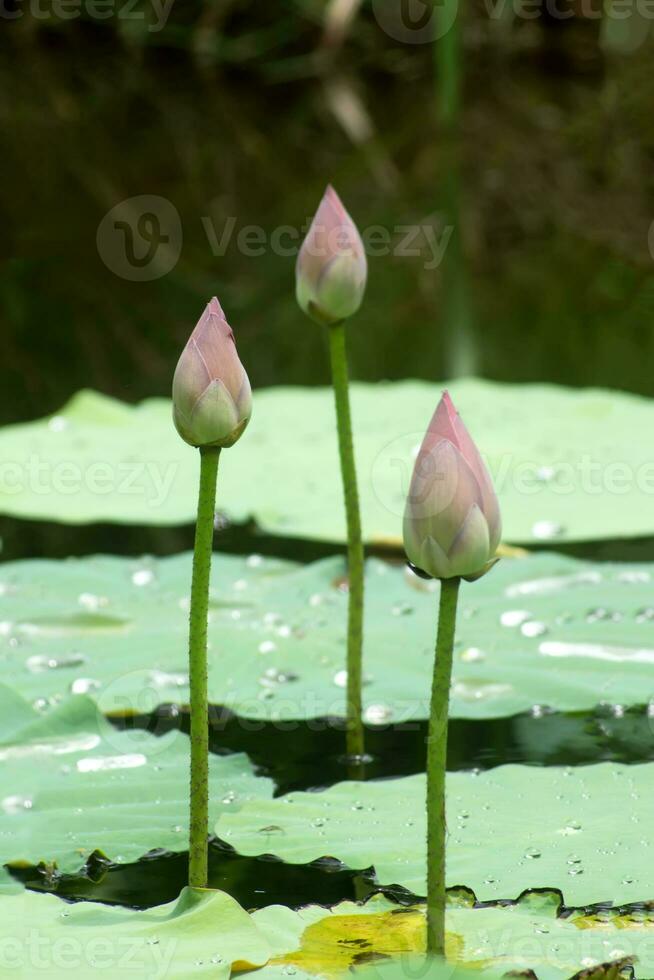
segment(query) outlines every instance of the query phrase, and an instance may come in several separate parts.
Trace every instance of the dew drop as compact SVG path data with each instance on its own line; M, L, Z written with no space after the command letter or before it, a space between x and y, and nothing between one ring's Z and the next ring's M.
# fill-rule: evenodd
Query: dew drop
M537 539L542 540L546 540L556 538L564 534L565 530L564 526L556 522L548 520L538 520L532 527L532 536Z
M98 610L103 607L107 606L109 602L108 598L91 593L84 592L78 596L78 604L87 610L93 612Z
M294 682L300 679L298 675L289 671L285 672L280 671L276 668L272 667L266 670L259 678L259 684L265 687L269 688L279 684Z
M76 678L70 685L70 691L72 694L81 695L87 694L102 687L100 682L91 678Z
M36 655L29 657L26 661L26 668L32 673L38 673L50 670L63 669L68 669L81 666L86 662L86 658L80 654L71 654L66 656L56 658L43 655Z
M625 570L620 572L616 576L616 581L623 582L629 584L641 584L651 582L651 576L649 572L645 570Z
M364 719L368 724L379 725L387 722L391 720L393 716L393 711L389 706L382 704L370 704L364 711Z
M511 692L513 688L508 684L485 681L467 681L453 680L452 689L452 695L466 701L478 701L500 697Z
M343 689L347 687L348 677L348 673L346 669L341 669L334 674L333 683L338 687ZM364 686L370 684L373 679L369 676L364 676L362 679L362 685Z
M180 671L170 672L156 669L150 670L150 680L155 687L162 688L180 688L189 686L189 678L188 674Z
M260 643L258 647L258 652L261 654L267 654L275 652L277 649L277 645L271 640L265 640Z
M529 847L524 853L524 857L528 859L537 859L542 856L542 852L538 849L534 847Z
M140 753L133 753L118 756L94 757L89 757L78 760L76 765L77 771L81 773L92 772L137 768L146 764L147 760L146 756Z
M609 619L610 615L609 611L603 607L590 608L585 616L586 623L592 623Z
M531 619L531 613L525 610L507 610L500 615L500 624L509 628L513 628L521 626L522 624Z
M468 647L460 653L460 660L464 662L480 662L486 659L486 653L477 647Z
M402 616L411 615L414 611L414 607L409 604L405 602L398 602L392 607L391 611L392 615L397 617Z
M11 795L4 798L0 804L0 806L5 814L16 814L31 809L33 805L33 801L30 798L19 795Z
M142 587L149 585L154 581L155 577L154 572L148 568L141 568L133 572L131 579L135 586Z
M541 636L547 633L547 627L543 622L530 620L522 624L520 628L522 634L526 637L533 638Z

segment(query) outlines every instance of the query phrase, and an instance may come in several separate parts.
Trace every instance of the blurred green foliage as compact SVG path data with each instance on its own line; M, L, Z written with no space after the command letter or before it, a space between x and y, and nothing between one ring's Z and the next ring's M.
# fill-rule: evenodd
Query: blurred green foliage
M451 147L439 123L433 44L402 44L381 30L371 0L363 3L340 47L324 47L325 0L281 0L273 5L231 0L175 0L163 31L148 31L148 20L34 18L32 0L5 27L0 92L4 178L0 191L0 320L4 352L0 422L23 419L55 409L77 388L91 386L128 400L167 393L178 353L211 293L218 293L237 335L240 352L254 385L327 382L325 338L296 310L292 258L265 248L260 256L243 255L235 236L247 225L260 225L268 237L280 224L300 227L315 208L327 180L334 182L361 228L384 225L398 246L404 225L431 223L439 238L450 207L447 178ZM624 39L609 36L596 17L522 19L488 16L493 6L480 0L462 6L461 53L465 85L456 146L460 170L458 213L472 317L472 368L489 378L607 385L652 394L654 266L647 235L654 216L653 30L625 50ZM423 239L421 255L372 257L367 301L350 329L353 374L358 378L443 377L455 362L460 324L447 322L442 268L424 268L433 258ZM179 211L184 234L180 260L169 274L149 282L128 282L106 268L95 245L101 218L121 200L140 194L162 195ZM234 235L223 256L212 255L207 226L219 237L232 219Z

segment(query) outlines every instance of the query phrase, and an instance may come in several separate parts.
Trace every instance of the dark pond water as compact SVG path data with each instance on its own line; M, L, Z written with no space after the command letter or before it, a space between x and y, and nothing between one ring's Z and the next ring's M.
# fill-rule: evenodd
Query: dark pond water
M409 775L424 771L427 723L367 728L366 743L371 760L354 774L345 757L342 719L318 719L281 728L272 724L243 722L229 711L213 706L210 712L210 743L213 753L247 752L260 775L272 777L277 795L296 790L319 790L348 778L378 779ZM480 721L452 719L449 726L448 770L488 769L504 763L517 762L532 765L577 765L605 761L636 763L654 760L653 719L642 706L621 710L602 706L593 712L569 714L538 711L509 718ZM372 869L351 870L330 857L305 865L287 865L271 856L248 858L237 855L229 845L214 839L210 849L209 886L226 890L249 910L280 902L294 908L313 903L332 905L345 900L362 900L379 889ZM70 900L92 900L143 908L174 900L187 880L187 854L152 852L137 863L117 866L95 855L77 875L63 875L33 866L11 872L31 889L50 891ZM141 728L159 736L174 728L189 733L189 714L173 705L163 705L151 715L111 719L121 729ZM384 890L399 901L410 900L401 889Z

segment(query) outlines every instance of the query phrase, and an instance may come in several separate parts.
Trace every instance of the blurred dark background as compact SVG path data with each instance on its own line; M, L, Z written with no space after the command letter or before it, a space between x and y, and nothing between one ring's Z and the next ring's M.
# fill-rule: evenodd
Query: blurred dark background
M467 0L443 37L416 35L423 20L452 13L452 0L442 0L435 13L421 0L173 0L165 23L147 0L3 0L0 101L3 176L0 192L0 308L3 360L0 423L29 418L57 409L79 387L90 386L130 401L167 392L178 354L210 294L218 294L236 333L242 359L255 386L328 382L322 334L297 311L293 290L294 258L259 242L284 224L299 228L314 211L328 179L334 183L361 229L382 225L392 237L390 254L371 257L368 298L350 329L352 374L359 379L444 376L472 372L495 379L605 385L654 395L654 256L653 22L636 0L627 18L597 1ZM419 255L396 254L407 226L429 225L438 239L449 224L456 229L437 268L423 232L410 245ZM250 255L238 244L237 236L249 224L262 228ZM171 202L127 203L102 225L104 216L123 201L144 194ZM125 279L125 250L130 243L138 259ZM220 256L212 245L232 226L233 235Z

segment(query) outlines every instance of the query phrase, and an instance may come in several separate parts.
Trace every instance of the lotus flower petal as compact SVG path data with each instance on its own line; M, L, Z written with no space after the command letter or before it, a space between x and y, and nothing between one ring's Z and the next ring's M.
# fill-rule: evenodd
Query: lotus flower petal
M448 557L453 575L460 575L469 574L471 568L480 569L489 559L489 534L486 520L480 508L475 504L471 509L458 534L448 552Z
M475 477L458 449L446 439L442 439L428 452L420 451L415 465L407 503L407 514L411 520L421 522L436 539L447 552L456 537L473 504L481 504L481 496Z
M434 578L450 578L454 574L451 570L450 562L446 553L432 536L428 535L422 542L419 561L415 564Z

